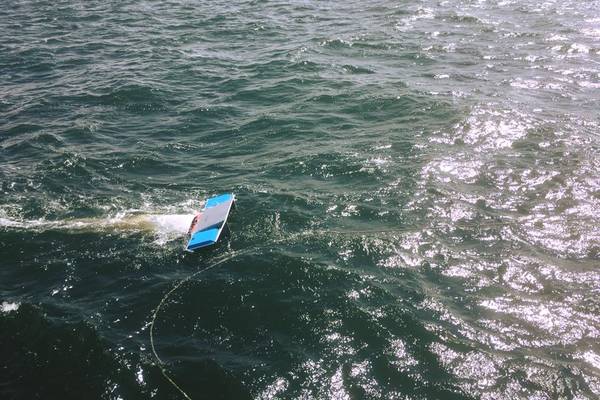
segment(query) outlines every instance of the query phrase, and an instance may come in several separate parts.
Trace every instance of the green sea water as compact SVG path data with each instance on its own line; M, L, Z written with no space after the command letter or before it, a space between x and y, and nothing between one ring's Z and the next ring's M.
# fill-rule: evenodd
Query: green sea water
M0 399L179 399L185 397L161 374L161 367L191 399L598 399L600 391L600 2L546 0L541 2L504 0L165 2L161 1L6 1L0 12ZM192 254L183 251L185 230L206 196L234 192L238 201L223 241L212 248ZM151 351L150 326L158 303L178 282L223 259L219 266L193 276L167 298L153 325L154 345L162 365Z

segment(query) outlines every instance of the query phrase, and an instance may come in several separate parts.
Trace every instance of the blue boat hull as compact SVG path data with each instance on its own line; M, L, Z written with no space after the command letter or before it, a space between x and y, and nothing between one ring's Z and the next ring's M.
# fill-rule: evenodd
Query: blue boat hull
M208 199L195 225L192 225L190 232L190 237L186 247L187 251L194 251L204 247L214 245L219 239L225 225L232 207L235 201L235 196L232 194L223 194Z

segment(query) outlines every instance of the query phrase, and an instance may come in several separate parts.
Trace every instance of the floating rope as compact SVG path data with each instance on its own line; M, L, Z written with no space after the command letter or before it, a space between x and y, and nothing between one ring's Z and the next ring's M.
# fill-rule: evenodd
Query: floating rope
M158 313L171 295L182 286L196 276L214 268L234 258L244 254L250 253L250 251L243 251L241 252L235 252L214 263L203 269L196 271L180 281L171 288L163 297L154 311L150 325L150 338L151 348L157 363L156 363L165 379L173 385L181 394L186 400L192 400L190 396L170 377L165 367L165 364L156 351L154 343L154 326Z

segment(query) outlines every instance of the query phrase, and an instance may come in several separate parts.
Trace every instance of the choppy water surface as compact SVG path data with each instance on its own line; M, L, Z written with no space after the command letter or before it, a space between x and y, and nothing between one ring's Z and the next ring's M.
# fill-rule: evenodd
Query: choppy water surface
M155 306L175 283L225 256L238 255L183 285L163 307L154 327L156 348L176 382L194 399L594 399L600 397L600 145L600 3L596 1L422 1L388 2L10 2L0 10L0 342L1 398L42 398L173 399L182 397L161 375L150 350L149 326ZM228 191L239 196L229 238L215 248L196 254L182 253L185 221L205 196Z

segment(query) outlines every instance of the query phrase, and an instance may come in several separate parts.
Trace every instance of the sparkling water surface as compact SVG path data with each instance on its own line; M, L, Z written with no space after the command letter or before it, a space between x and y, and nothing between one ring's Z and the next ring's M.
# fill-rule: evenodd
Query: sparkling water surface
M8 399L179 399L183 396L161 373L160 366L193 399L598 399L600 388L600 1L394 1L265 2L126 1L17 1L2 5L0 20L0 397ZM224 242L196 254L183 253L184 231L204 198L233 191L239 199ZM158 313L153 332L160 365L151 351L149 329L157 304L176 283L224 258L231 257L215 268L194 276L171 295Z

